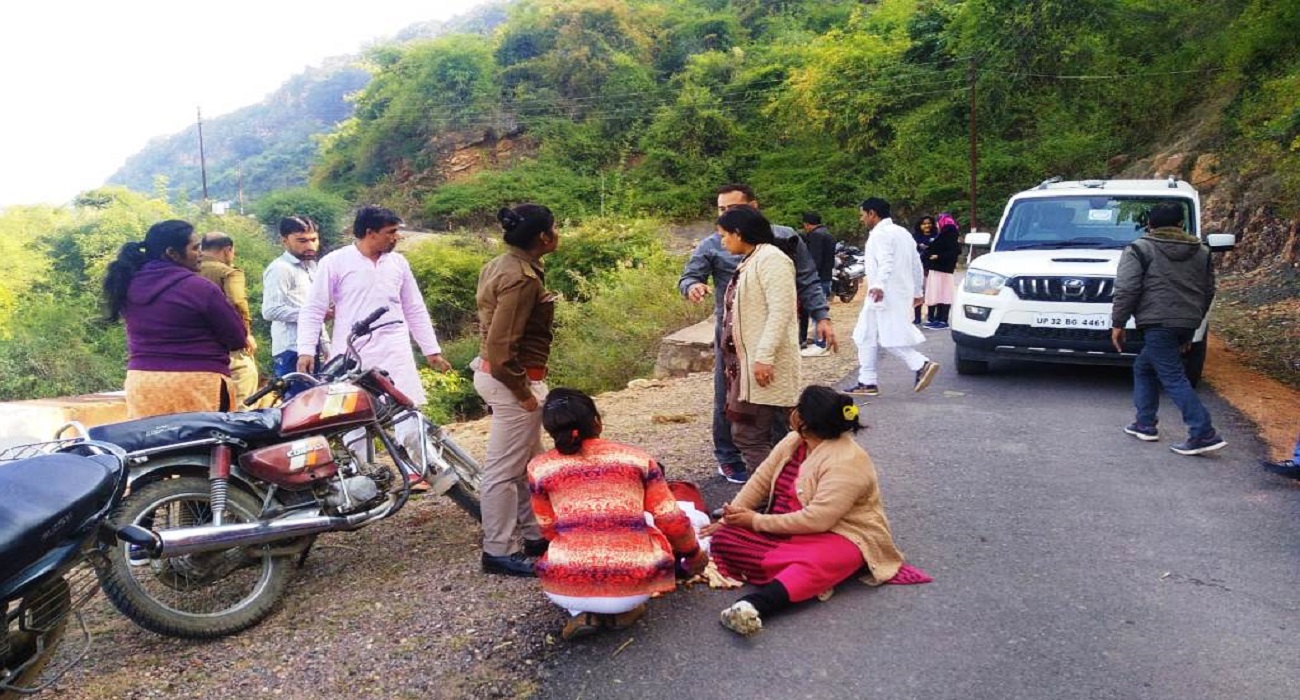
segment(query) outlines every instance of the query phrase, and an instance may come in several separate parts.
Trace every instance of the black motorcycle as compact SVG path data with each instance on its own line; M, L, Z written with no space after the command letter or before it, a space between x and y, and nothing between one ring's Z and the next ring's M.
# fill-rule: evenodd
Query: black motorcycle
M106 518L121 502L127 485L123 451L112 445L78 439L13 446L0 451L0 607L4 612L4 626L0 633L0 700L8 700L45 689L78 663L89 649L90 633L77 610L99 590L95 569L106 565L105 552L114 540L111 528L104 526ZM57 668L47 668L56 650L75 620L82 646Z
M831 293L843 302L848 303L855 297L865 276L865 265L861 249L839 242L836 246L835 257L836 261L832 279Z

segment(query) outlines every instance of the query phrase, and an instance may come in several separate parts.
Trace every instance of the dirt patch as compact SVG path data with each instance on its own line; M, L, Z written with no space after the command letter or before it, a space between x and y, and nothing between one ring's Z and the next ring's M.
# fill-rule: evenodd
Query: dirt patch
M1268 444L1274 459L1290 458L1300 430L1300 391L1252 369L1240 353L1229 348L1224 339L1211 333L1204 377L1217 392L1257 426L1259 437Z

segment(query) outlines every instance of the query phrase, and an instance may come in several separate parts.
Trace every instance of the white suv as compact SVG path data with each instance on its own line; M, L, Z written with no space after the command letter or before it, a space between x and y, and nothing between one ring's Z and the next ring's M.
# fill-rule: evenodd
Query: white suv
M1202 238L1214 252L1228 250L1236 244L1233 234L1201 234L1199 193L1186 182L1174 180L1095 180L1063 182L1056 178L1010 198L995 235L976 232L966 234L965 243L974 248L992 247L990 252L973 259L957 292L951 324L958 374L983 374L994 359L1123 365L1132 363L1143 342L1130 320L1125 352L1116 352L1110 341L1111 303L1119 257L1125 247L1145 233L1147 213L1154 204L1170 201L1183 205L1187 231ZM1191 351L1185 355L1188 376L1194 386L1199 380L1204 362L1207 317L1197 331Z

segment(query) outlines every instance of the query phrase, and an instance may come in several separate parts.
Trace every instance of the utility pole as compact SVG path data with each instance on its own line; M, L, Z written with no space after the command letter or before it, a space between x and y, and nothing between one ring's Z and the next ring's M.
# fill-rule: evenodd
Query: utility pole
M244 215L244 199L242 175L242 165L237 167L237 186L239 209L240 216Z
M201 108L196 108L197 116L198 140L199 146L202 184L203 200L206 203L209 197L208 192L205 157L202 129L202 125Z
M969 195L970 199L969 230L973 232L978 230L976 214L977 190L977 135L976 112L976 58L972 56L968 73L969 111L969 130L970 166Z

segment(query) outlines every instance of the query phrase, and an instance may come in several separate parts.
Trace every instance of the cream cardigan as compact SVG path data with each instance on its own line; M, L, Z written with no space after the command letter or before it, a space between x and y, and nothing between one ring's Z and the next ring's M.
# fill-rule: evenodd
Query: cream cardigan
M789 257L773 244L759 244L750 255L743 260L737 270L735 305L733 311L733 334L739 358L739 399L755 404L786 407L796 405L801 385L798 336L797 302L794 266ZM774 365L774 379L767 387L760 387L753 377L754 361Z
M786 535L832 532L841 535L858 546L870 568L870 574L861 580L870 585L879 585L894 577L903 563L903 554L895 547L884 510L875 469L867 452L854 441L851 432L821 443L805 457L795 485L798 498L804 508L793 513L774 515L761 513L772 500L777 477L802 440L798 433L792 431L777 445L749 479L733 501L734 505L758 511L753 527L756 532Z

